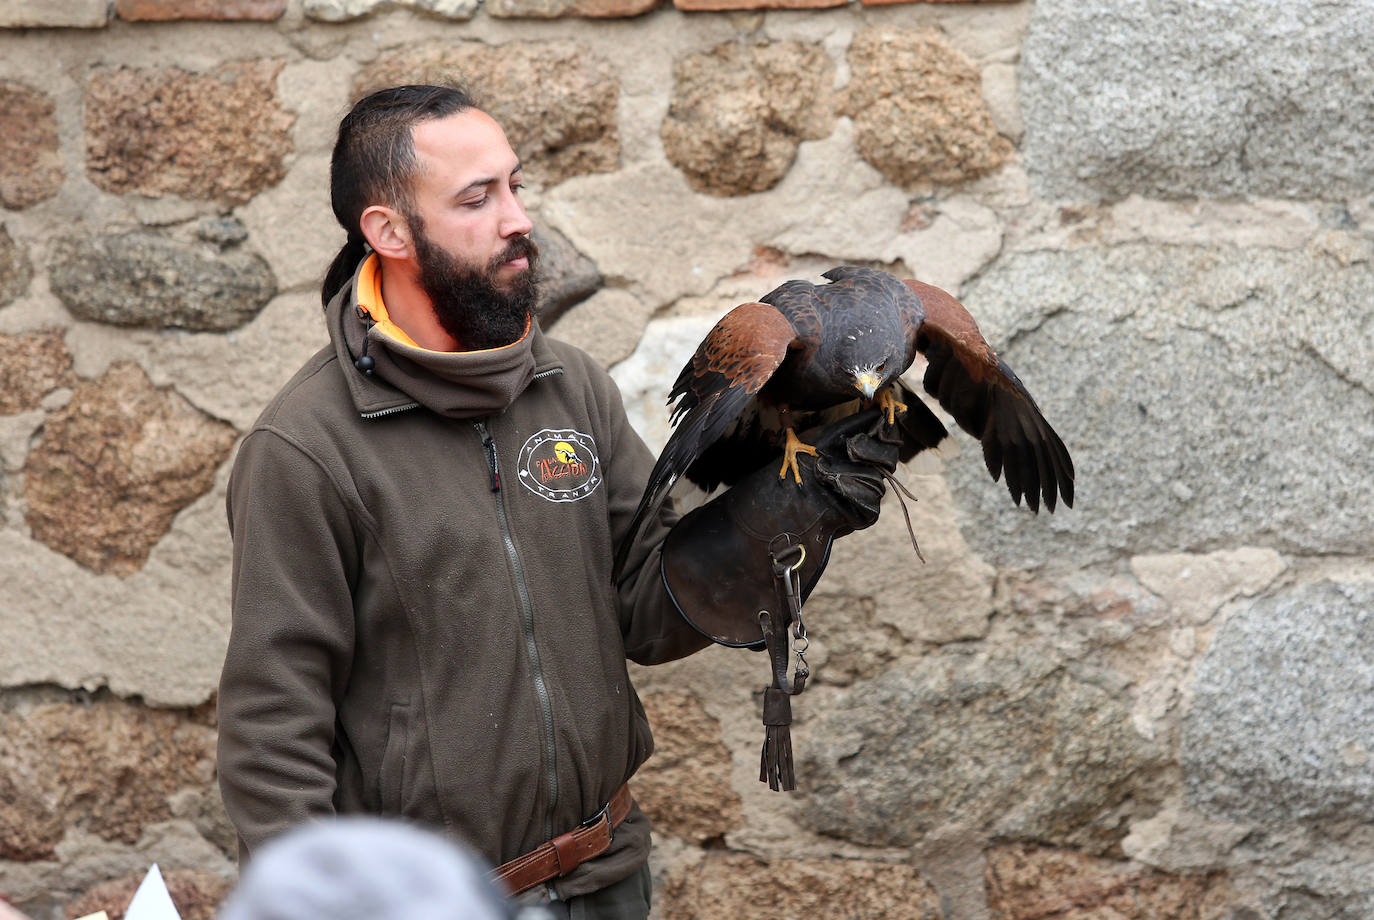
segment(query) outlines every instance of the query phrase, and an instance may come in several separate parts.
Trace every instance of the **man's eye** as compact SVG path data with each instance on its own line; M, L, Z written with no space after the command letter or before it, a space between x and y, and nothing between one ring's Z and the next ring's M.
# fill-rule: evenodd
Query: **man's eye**
M512 183L510 187L512 192L518 193L522 189L526 186L522 182L520 183Z
M487 196L483 196L483 197L462 203L464 206L470 208L481 208L487 201Z

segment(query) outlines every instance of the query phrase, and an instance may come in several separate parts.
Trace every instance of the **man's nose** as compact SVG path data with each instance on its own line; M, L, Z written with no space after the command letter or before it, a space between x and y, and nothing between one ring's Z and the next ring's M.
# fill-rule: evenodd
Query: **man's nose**
M523 204L514 192L509 192L505 204L500 231L503 238L509 238L515 236L528 235L532 228L532 222L528 217Z

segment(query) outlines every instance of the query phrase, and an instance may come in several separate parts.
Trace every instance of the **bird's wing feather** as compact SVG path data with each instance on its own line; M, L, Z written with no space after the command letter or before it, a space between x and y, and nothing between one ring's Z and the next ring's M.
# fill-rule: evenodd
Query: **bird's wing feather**
M994 480L1005 474L1007 487L1016 505L1024 498L1032 511L1038 511L1042 499L1050 512L1061 497L1066 506L1073 506L1074 470L1068 451L1016 374L992 349L965 308L944 290L916 281L904 281L921 303L923 315L905 314L909 339L929 362L922 384L953 417L961 428L981 441L985 463Z
M628 532L617 552L613 573L618 581L626 558L644 520L655 513L675 483L691 465L714 442L733 426L782 362L796 338L796 330L785 316L770 304L749 301L734 308L713 327L680 374L669 394L669 402L676 400L671 416L675 428L655 465Z

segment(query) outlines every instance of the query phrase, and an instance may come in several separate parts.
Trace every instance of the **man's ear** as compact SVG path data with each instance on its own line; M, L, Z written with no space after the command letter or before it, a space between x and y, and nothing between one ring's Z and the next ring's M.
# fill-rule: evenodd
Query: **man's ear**
M396 209L383 205L373 205L364 210L360 219L360 229L374 251L389 259L414 259L413 242L410 229L405 219Z

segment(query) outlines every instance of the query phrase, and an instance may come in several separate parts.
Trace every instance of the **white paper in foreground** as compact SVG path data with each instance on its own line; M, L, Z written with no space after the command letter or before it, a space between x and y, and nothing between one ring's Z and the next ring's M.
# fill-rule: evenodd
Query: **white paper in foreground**
M157 864L154 863L137 890L125 914L125 920L181 920L179 915L171 899Z

